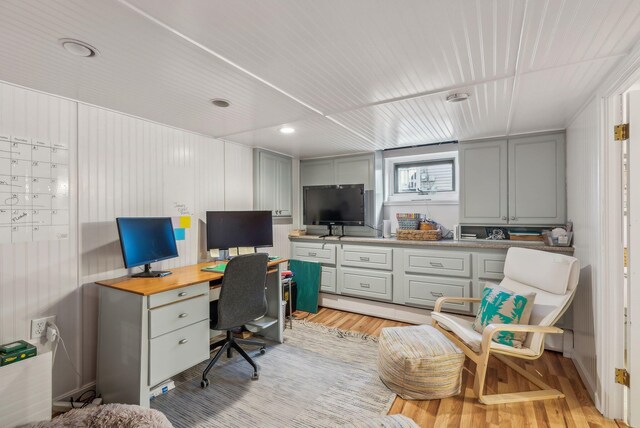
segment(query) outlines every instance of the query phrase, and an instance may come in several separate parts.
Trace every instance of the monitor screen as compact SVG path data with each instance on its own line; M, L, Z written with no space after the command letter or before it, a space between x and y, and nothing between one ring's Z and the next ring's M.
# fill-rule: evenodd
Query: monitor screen
M272 215L271 211L207 211L207 249L220 249L224 250L237 247L273 247Z
M362 184L350 185L314 186L305 186L303 189L303 216L305 225L364 225L365 220L364 185Z
M121 217L116 219L125 266L129 268L137 266L144 265L171 258L178 257L178 252L172 222L170 217L155 218L151 217Z

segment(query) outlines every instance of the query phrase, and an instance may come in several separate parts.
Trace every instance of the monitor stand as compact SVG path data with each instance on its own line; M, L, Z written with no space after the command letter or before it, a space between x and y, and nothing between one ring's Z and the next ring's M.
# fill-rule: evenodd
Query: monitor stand
M131 277L138 278L163 277L172 274L172 272L170 271L151 271L151 264L145 264L144 267L144 271L131 275Z

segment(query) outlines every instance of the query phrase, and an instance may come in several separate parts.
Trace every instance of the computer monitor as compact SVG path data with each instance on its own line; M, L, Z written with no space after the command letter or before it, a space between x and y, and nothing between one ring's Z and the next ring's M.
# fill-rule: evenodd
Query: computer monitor
M171 258L178 257L178 253L171 217L120 217L116 219L125 267L129 268L144 265L144 271L132 275L132 277L156 277L168 275L171 271L151 271L151 263Z
M273 247L272 215L271 211L208 211L206 216L207 220L207 248L226 250L230 248L243 247Z

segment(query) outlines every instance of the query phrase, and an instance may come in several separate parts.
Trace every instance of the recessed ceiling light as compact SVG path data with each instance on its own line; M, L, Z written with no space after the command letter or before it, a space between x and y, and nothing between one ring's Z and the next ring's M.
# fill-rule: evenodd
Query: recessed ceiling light
M232 104L228 100L220 98L216 98L211 100L211 103L215 106L223 108L229 107Z
M73 39L63 38L58 41L65 50L73 55L83 57L93 57L98 54L98 50L92 46L84 42L77 40Z
M280 133L285 134L291 134L295 132L295 129L291 127L285 126L284 126L279 129Z
M453 103L467 100L470 96L470 94L468 93L455 93L446 97L446 101Z

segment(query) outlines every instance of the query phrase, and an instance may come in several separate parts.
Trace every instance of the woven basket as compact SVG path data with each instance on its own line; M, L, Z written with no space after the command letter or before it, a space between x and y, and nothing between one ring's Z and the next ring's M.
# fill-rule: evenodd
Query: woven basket
M440 230L396 230L396 238L399 240L408 240L429 241L433 241L442 239L442 234Z

